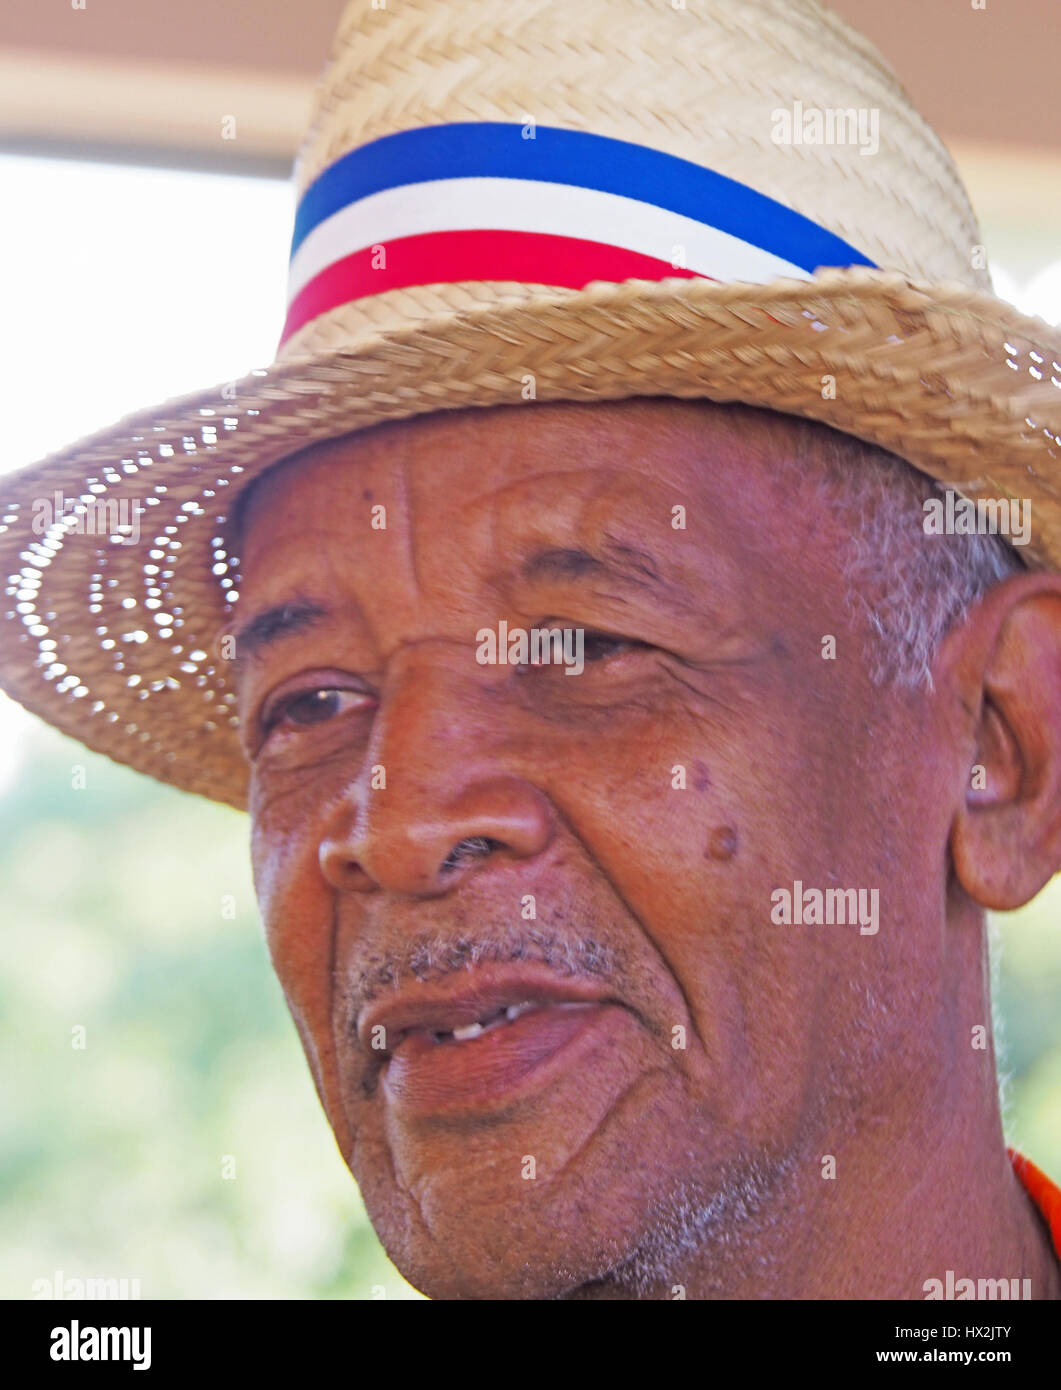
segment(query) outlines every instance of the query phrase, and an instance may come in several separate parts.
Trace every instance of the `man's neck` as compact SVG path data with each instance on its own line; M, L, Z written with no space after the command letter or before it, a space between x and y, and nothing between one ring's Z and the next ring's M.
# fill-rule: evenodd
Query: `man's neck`
M578 1291L578 1298L799 1299L923 1299L940 1289L953 1291L958 1280L1004 1280L1024 1298L1061 1298L1061 1266L1042 1218L1016 1176L1004 1145L995 1092L958 1097L953 1086L941 1090L952 1104L920 1119L890 1115L887 1127L861 1127L828 1149L835 1159L835 1178L823 1177L822 1154L805 1153L786 1170L767 1207L721 1226L709 1224L695 1253L678 1257L664 1275L634 1261L622 1274Z

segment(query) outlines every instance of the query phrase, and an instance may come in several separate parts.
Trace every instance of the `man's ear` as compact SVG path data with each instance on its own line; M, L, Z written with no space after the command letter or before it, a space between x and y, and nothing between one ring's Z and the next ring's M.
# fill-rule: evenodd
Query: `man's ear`
M986 909L1013 910L1030 900L1061 866L1061 575L1045 573L1016 576L995 586L943 642L934 672L938 694L951 699L957 746L970 756L964 770L964 793L951 829L950 846L956 876L969 897Z

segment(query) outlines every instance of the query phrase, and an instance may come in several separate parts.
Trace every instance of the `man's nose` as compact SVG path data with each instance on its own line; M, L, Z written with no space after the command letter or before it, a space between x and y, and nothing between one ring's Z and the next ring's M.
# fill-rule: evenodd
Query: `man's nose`
M497 672L474 667L468 673L453 669L454 654L418 651L388 675L364 764L335 806L319 848L319 861L326 880L342 892L384 890L406 896L429 897L450 892L468 877L501 862L530 859L545 850L553 835L553 814L546 796L513 765L514 737L504 726L507 701L497 698Z

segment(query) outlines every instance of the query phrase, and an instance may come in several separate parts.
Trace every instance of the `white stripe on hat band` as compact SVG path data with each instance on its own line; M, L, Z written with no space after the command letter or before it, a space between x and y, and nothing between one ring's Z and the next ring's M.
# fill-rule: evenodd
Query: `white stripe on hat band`
M703 222L621 195L546 181L476 177L424 181L385 190L362 198L325 219L307 235L290 263L289 303L309 281L336 262L357 251L408 236L433 232L484 229L525 232L583 238L672 262L678 248L684 248L684 268L721 281L767 282L777 277L810 278L803 268Z

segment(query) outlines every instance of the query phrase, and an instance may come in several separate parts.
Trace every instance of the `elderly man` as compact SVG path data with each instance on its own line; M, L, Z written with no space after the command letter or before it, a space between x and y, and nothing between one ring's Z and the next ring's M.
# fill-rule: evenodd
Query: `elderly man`
M1061 1192L1002 1139L988 997L984 912L1028 902L1061 864L1061 536L1045 475L1058 453L1057 334L993 299L977 261L977 232L949 160L870 49L816 4L742 0L686 13L634 0L437 7L424 1L385 12L351 5L341 25L301 168L290 311L279 363L244 382L139 415L16 478L1 538L20 585L4 638L5 686L56 724L151 775L250 810L255 881L270 950L328 1119L386 1249L409 1280L434 1298L884 1298L1061 1296ZM778 137L798 111L877 111L880 144ZM143 536L105 547L80 523L106 495L140 502ZM76 477L79 508L31 542L27 500Z

